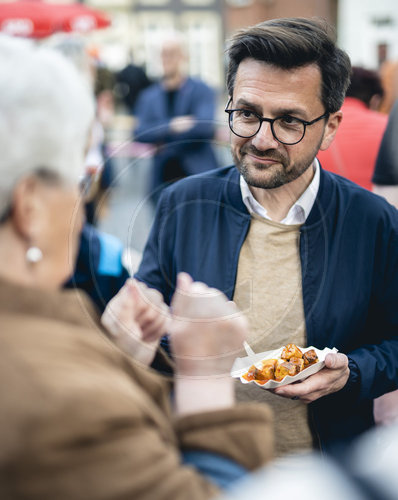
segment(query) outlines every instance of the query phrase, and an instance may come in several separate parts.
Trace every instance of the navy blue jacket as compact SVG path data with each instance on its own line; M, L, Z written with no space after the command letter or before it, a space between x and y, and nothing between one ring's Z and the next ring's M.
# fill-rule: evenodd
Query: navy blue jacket
M196 79L188 78L177 92L175 99L175 116L192 115L197 122L189 131L182 133L174 133L170 131L169 123L171 118L168 114L166 92L161 83L154 84L143 91L140 95L136 104L135 113L138 121L138 125L134 132L136 141L158 145L158 150L154 158L154 173L153 188L157 187L161 181L162 166L171 157L178 157L182 164L182 168L186 175L197 174L217 167L217 161L211 143L215 135L215 98L214 91L202 81Z
M349 440L373 425L373 399L398 387L398 212L383 199L338 176L321 170L319 193L314 205L300 232L300 248L303 294L308 344L320 348L335 347L349 356L351 373L347 385L339 392L312 403L310 412L315 433L324 448ZM239 183L239 174L235 167L228 167L185 179L166 189L159 200L157 213L138 273L137 278L158 289L169 302L174 289L177 272L186 271L195 279L222 290L229 298L233 297L240 251L250 226L250 216L242 200Z

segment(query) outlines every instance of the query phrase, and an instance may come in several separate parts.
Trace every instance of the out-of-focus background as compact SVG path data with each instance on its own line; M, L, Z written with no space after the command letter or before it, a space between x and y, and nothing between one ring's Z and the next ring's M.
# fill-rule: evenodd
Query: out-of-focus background
M149 76L158 78L160 65L156 55L156 48L170 30L175 29L185 32L190 57L189 62L190 73L199 76L213 86L223 89L224 83L224 62L223 51L226 41L237 29L272 18L297 16L304 17L319 16L336 26L340 46L349 52L353 64L376 69L387 59L398 59L398 5L396 0L87 0L78 2L99 9L108 14L112 22L111 26L104 30L97 30L86 34L87 39L98 46L101 61L111 69L118 70L128 63L132 53L136 63L143 65ZM75 3L70 0L47 0L47 3Z
M62 0L62 3L78 3L101 11L110 19L109 27L94 30L83 18L74 31L78 31L97 71L97 79L103 80L100 84L110 92L113 103L103 122L105 154L112 161L112 173L106 185L106 195L96 204L94 222L99 228L120 238L126 250L126 264L133 272L143 247L152 221L154 209L148 195L148 180L150 176L152 149L148 144L140 144L134 137L135 115L126 103L127 84L120 77L122 70L132 63L142 68L149 79L154 82L161 77L161 65L158 48L169 32L177 30L184 34L188 53L188 71L191 76L199 77L217 92L217 132L214 144L220 167L230 163L228 141L229 135L224 108L226 103L224 50L228 39L237 29L272 18L296 16L303 17L320 16L336 27L339 45L348 52L354 65L382 72L387 98L398 86L391 68L398 66L398 0L89 0L77 2ZM2 25L0 19L0 29L20 36L17 30L29 30L29 23L23 25L22 21ZM34 43L48 43L48 38L39 39ZM386 102L384 111L388 113L390 104ZM57 0L47 0L47 3L58 4ZM106 116L106 97L103 97ZM9 3L1 0L0 4Z

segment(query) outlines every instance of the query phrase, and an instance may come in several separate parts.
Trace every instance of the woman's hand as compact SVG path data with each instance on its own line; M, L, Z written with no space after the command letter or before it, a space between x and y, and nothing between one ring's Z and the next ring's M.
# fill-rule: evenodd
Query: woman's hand
M176 291L172 301L172 321L169 328L171 347L175 364L175 404L177 415L229 407L234 403L233 380L229 374L234 360L242 348L242 344L247 335L247 323L245 318L237 309L235 304L229 301L220 291L208 287L202 283L194 283L188 274L182 273L178 276Z
M120 291L108 304L102 316L101 321L103 325L109 333L112 340L125 352L141 363L148 365L152 362L161 337L166 333L170 317L168 307L164 304L162 296L157 290L149 288L144 284L130 278Z

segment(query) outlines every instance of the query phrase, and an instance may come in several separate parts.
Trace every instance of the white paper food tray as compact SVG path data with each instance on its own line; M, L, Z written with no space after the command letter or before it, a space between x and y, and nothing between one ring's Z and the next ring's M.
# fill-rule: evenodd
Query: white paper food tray
M251 383L255 384L263 389L271 389L282 386L305 379L319 371L325 366L325 358L328 353L336 353L339 351L335 348L327 348L320 350L312 346L304 348L298 346L303 353L309 350L314 349L318 357L319 361L316 363L303 370L295 376L291 376L287 375L282 381L269 380L266 384L261 384L256 381L248 381L241 377L249 370L249 368L253 365L260 369L262 368L262 361L268 359L276 359L281 357L284 346L277 348L279 349L258 353L252 353L245 357L237 358L235 360L231 370L231 376L234 378L240 378L241 382L245 384Z

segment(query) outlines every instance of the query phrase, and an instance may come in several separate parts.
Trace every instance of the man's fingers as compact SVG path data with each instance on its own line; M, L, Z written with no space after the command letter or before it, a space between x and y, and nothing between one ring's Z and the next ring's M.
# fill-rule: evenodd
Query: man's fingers
M274 393L281 396L290 398L295 397L299 398L305 395L309 394L316 388L318 388L318 384L312 382L310 377L304 381L300 383L283 386L279 388L274 388Z
M305 403L309 403L324 395L324 392L321 390L308 391L294 390L288 390L282 391L277 389L273 391L275 395L294 400L299 400Z
M325 366L330 369L342 369L347 367L348 365L348 359L346 355L339 353L329 353L325 358Z
M335 354L328 354L325 359L325 367L319 372L311 376L304 381L298 384L293 384L274 389L275 394L285 397L298 397L306 403L313 401L328 394L338 391L346 384L349 374L348 363L348 359L346 355L339 353Z
M286 385L279 388L275 388L274 391L276 394L281 395L285 397L293 397L297 396L300 398L310 395L317 392L322 392L327 389L330 383L330 378L333 372L324 368L317 373L312 375L306 379L297 383Z

